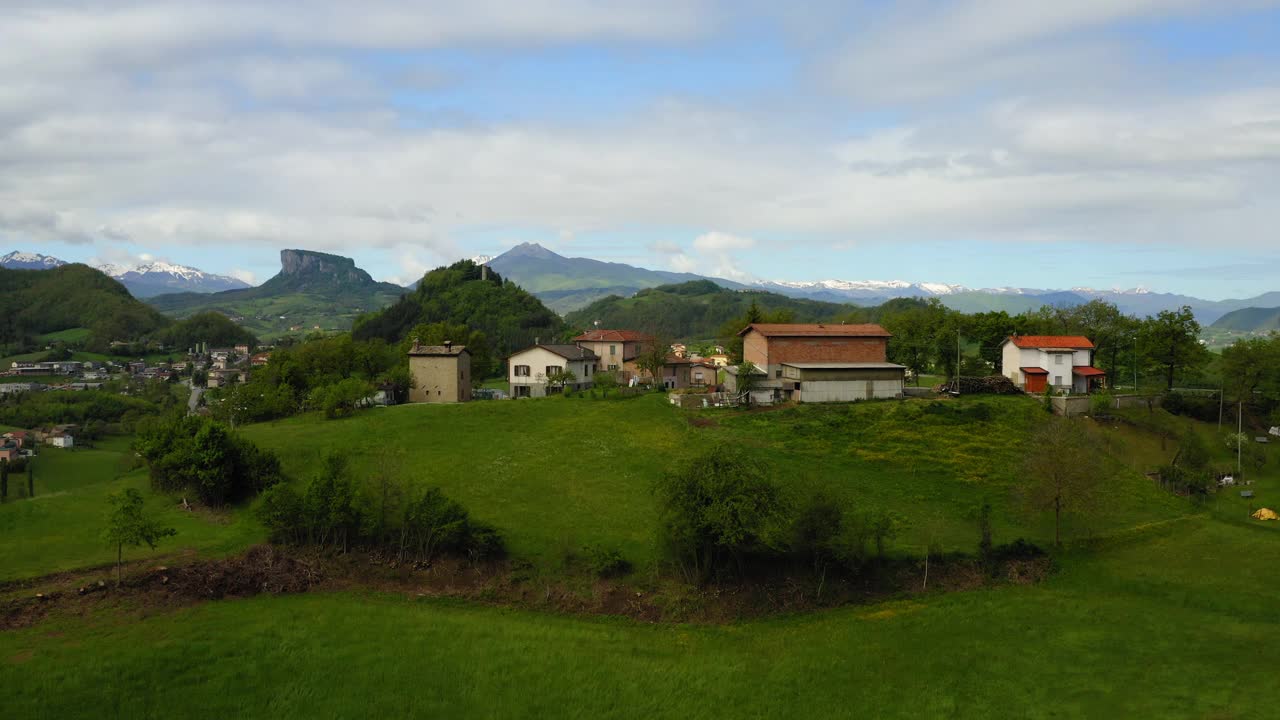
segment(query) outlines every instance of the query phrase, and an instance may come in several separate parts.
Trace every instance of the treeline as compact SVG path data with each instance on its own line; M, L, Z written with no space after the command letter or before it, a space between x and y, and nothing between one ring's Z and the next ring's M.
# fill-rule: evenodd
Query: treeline
M272 542L330 547L346 551L355 546L389 552L400 562L410 561L429 562L443 554L465 556L474 561L499 558L506 554L502 535L492 526L474 519L461 504L447 497L438 488L429 488L416 493L384 476L381 483L357 486L350 476L345 455L331 454L325 457L321 471L301 494L286 484L267 489L255 511L257 516L269 530Z
M148 466L152 485L157 490L170 493L190 492L206 504L215 507L243 501L284 480L278 459L274 453L262 449L237 435L222 423L205 418L192 416L177 416L165 418L150 418L140 424L133 446Z
M47 425L72 423L105 433L130 432L145 418L166 414L181 405L181 401L166 383L149 383L136 389L136 394L125 395L105 390L71 391L60 392L52 391L0 395L0 425L31 429Z
M724 288L709 280L701 280L640 290L632 297L608 296L566 316L566 321L572 328L589 329L598 321L601 327L638 330L660 337L694 340L702 340L733 334L720 332L726 324L745 316L752 306L758 312L775 317L785 317L787 322L816 322L828 320L853 309L850 305L794 298L763 291L735 291Z
M663 476L654 488L659 512L658 539L665 562L690 582L704 583L715 579L738 578L781 568L802 567L821 579L831 572L858 575L883 560L904 520L886 512L858 512L822 493L798 498L788 494L774 479L769 465L732 446L720 446L698 456ZM978 558L990 569L1003 559L1040 555L1040 550L1020 540L1011 545L996 546L992 540L989 505L982 507L975 532Z
M183 352L201 343L208 343L210 347L231 347L242 344L252 347L257 346L257 339L251 332L235 323L222 313L214 311L204 311L182 320L155 334L157 341Z
M566 332L563 321L531 294L491 270L485 271L468 259L446 267L438 268L427 273L416 290L384 310L357 318L352 333L357 341L380 339L389 344L397 344L409 340L415 327L442 324L466 327L471 334L466 340L473 353L473 373L478 377L486 377L499 372L501 359L539 339L546 341L560 338ZM463 342L459 337L449 337L456 343Z
M379 338L356 342L349 333L316 338L293 345L283 345L274 349L267 365L253 370L247 383L211 390L209 406L217 419L232 423L260 421L289 416L308 409L324 411L329 418L351 413L380 386L384 386L401 401L406 400L411 383L406 354L401 346L389 344Z
M40 271L0 269L0 356L34 351L42 346L36 338L42 334L83 327L91 332L84 345L88 349L104 353L115 340L130 340L147 336L171 324L171 320L133 297L122 284L97 270L81 264L70 264Z
M1104 370L1113 384L1133 378L1135 368L1146 381L1157 380L1166 390L1183 381L1204 382L1213 357L1198 340L1201 328L1188 306L1141 319L1123 313L1113 304L1100 300L1069 307L1047 307L1012 315L1002 310L968 314L946 308L937 298L925 299L896 299L872 308L851 308L825 321L854 323L877 322L893 335L888 344L889 360L906 366L916 374L955 375L958 366L962 375L975 376L1002 373L1002 343L1012 335L1083 335L1095 343L1094 365ZM754 303L741 315L724 324L717 336L739 361L742 344L736 333L752 322L801 322L786 309L770 311Z

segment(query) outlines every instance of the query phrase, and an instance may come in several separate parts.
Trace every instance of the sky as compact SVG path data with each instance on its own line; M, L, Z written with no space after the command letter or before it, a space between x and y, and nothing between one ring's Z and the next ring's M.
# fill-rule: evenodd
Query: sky
M0 253L15 249L120 265L152 257L261 282L277 272L280 248L304 248L348 255L377 278L407 284L432 267L534 241L563 254L744 280L894 279L982 286L1144 288L1210 298L1245 297L1280 288L1280 0L1078 0L1054 4L1013 0L817 0L807 3L695 0L607 3L567 0L437 2L310 0L250 2L0 0Z

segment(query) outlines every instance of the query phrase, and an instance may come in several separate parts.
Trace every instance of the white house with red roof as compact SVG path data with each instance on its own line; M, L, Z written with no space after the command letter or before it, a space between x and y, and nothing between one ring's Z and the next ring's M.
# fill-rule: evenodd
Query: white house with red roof
M1084 336L1015 336L1006 339L1002 345L1002 366L1004 375L1028 393L1042 393L1050 385L1055 391L1085 394L1105 387L1105 373L1092 366L1094 344Z

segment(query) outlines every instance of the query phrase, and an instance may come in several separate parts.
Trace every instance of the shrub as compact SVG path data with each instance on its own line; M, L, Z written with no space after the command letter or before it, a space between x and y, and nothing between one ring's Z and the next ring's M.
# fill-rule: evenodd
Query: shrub
M607 578L623 576L631 570L631 563L623 557L619 550L613 549L608 549L597 546L588 546L583 548L583 556L587 567L596 577Z
M662 478L655 487L660 518L660 541L666 555L688 579L704 582L717 572L743 571L747 555L777 551L777 529L786 522L786 503L779 487L768 475L765 466L736 448L723 446L701 454Z
M1107 392L1101 392L1095 394L1090 397L1090 415L1094 417L1106 417L1110 415L1114 402L1112 395Z
M276 543L301 543L305 541L306 527L304 520L302 497L288 485L280 484L263 491L259 504L254 508L254 516L269 530L269 541Z
M166 492L193 492L206 504L217 506L242 500L281 481L282 475L278 459L272 452L261 449L235 434L223 424L206 418L180 416L167 419L149 419L143 422L134 443L134 449L148 466L153 488Z

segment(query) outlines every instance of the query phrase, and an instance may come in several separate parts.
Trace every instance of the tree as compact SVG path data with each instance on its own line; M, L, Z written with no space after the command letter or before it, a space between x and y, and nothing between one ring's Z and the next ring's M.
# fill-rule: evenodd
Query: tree
M552 389L561 390L567 385L571 385L577 382L576 376L571 370L561 369L546 376L545 379L549 395Z
M722 446L703 453L662 477L655 486L660 522L660 539L668 556L689 578L704 582L715 572L732 568L742 572L747 553L776 549L778 527L786 517L786 504L779 486L769 477L767 467L733 446Z
M1172 390L1178 373L1203 365L1209 359L1209 353L1199 341L1201 328L1189 306L1182 306L1178 311L1162 310L1153 318L1149 318L1142 323L1140 335L1145 356L1150 364L1160 368L1166 377L1166 390Z
M600 372L592 376L593 386L600 389L606 398L609 391L618 387L618 380L616 375L611 372Z
M754 364L748 361L744 361L736 367L736 389L739 394L746 396L749 402L750 396L749 394L758 381L757 368Z
M667 338L655 335L650 343L643 344L640 349L635 361L636 367L650 376L655 385L663 384L662 374L666 365L670 347L670 342Z
M1054 517L1054 544L1061 546L1061 521L1064 513L1086 512L1094 508L1102 478L1097 449L1092 444L1082 422L1063 417L1053 416L1043 423L1033 435L1031 449L1024 466L1028 484L1023 489L1023 502L1029 511L1039 513L1052 510Z
M158 520L145 513L144 499L140 492L133 488L128 488L122 493L116 493L109 496L112 509L108 515L104 536L109 545L114 545L117 549L117 585L121 584L123 548L127 545L131 547L138 547L145 543L149 548L154 549L158 541L165 537L176 535L176 529L165 526Z

